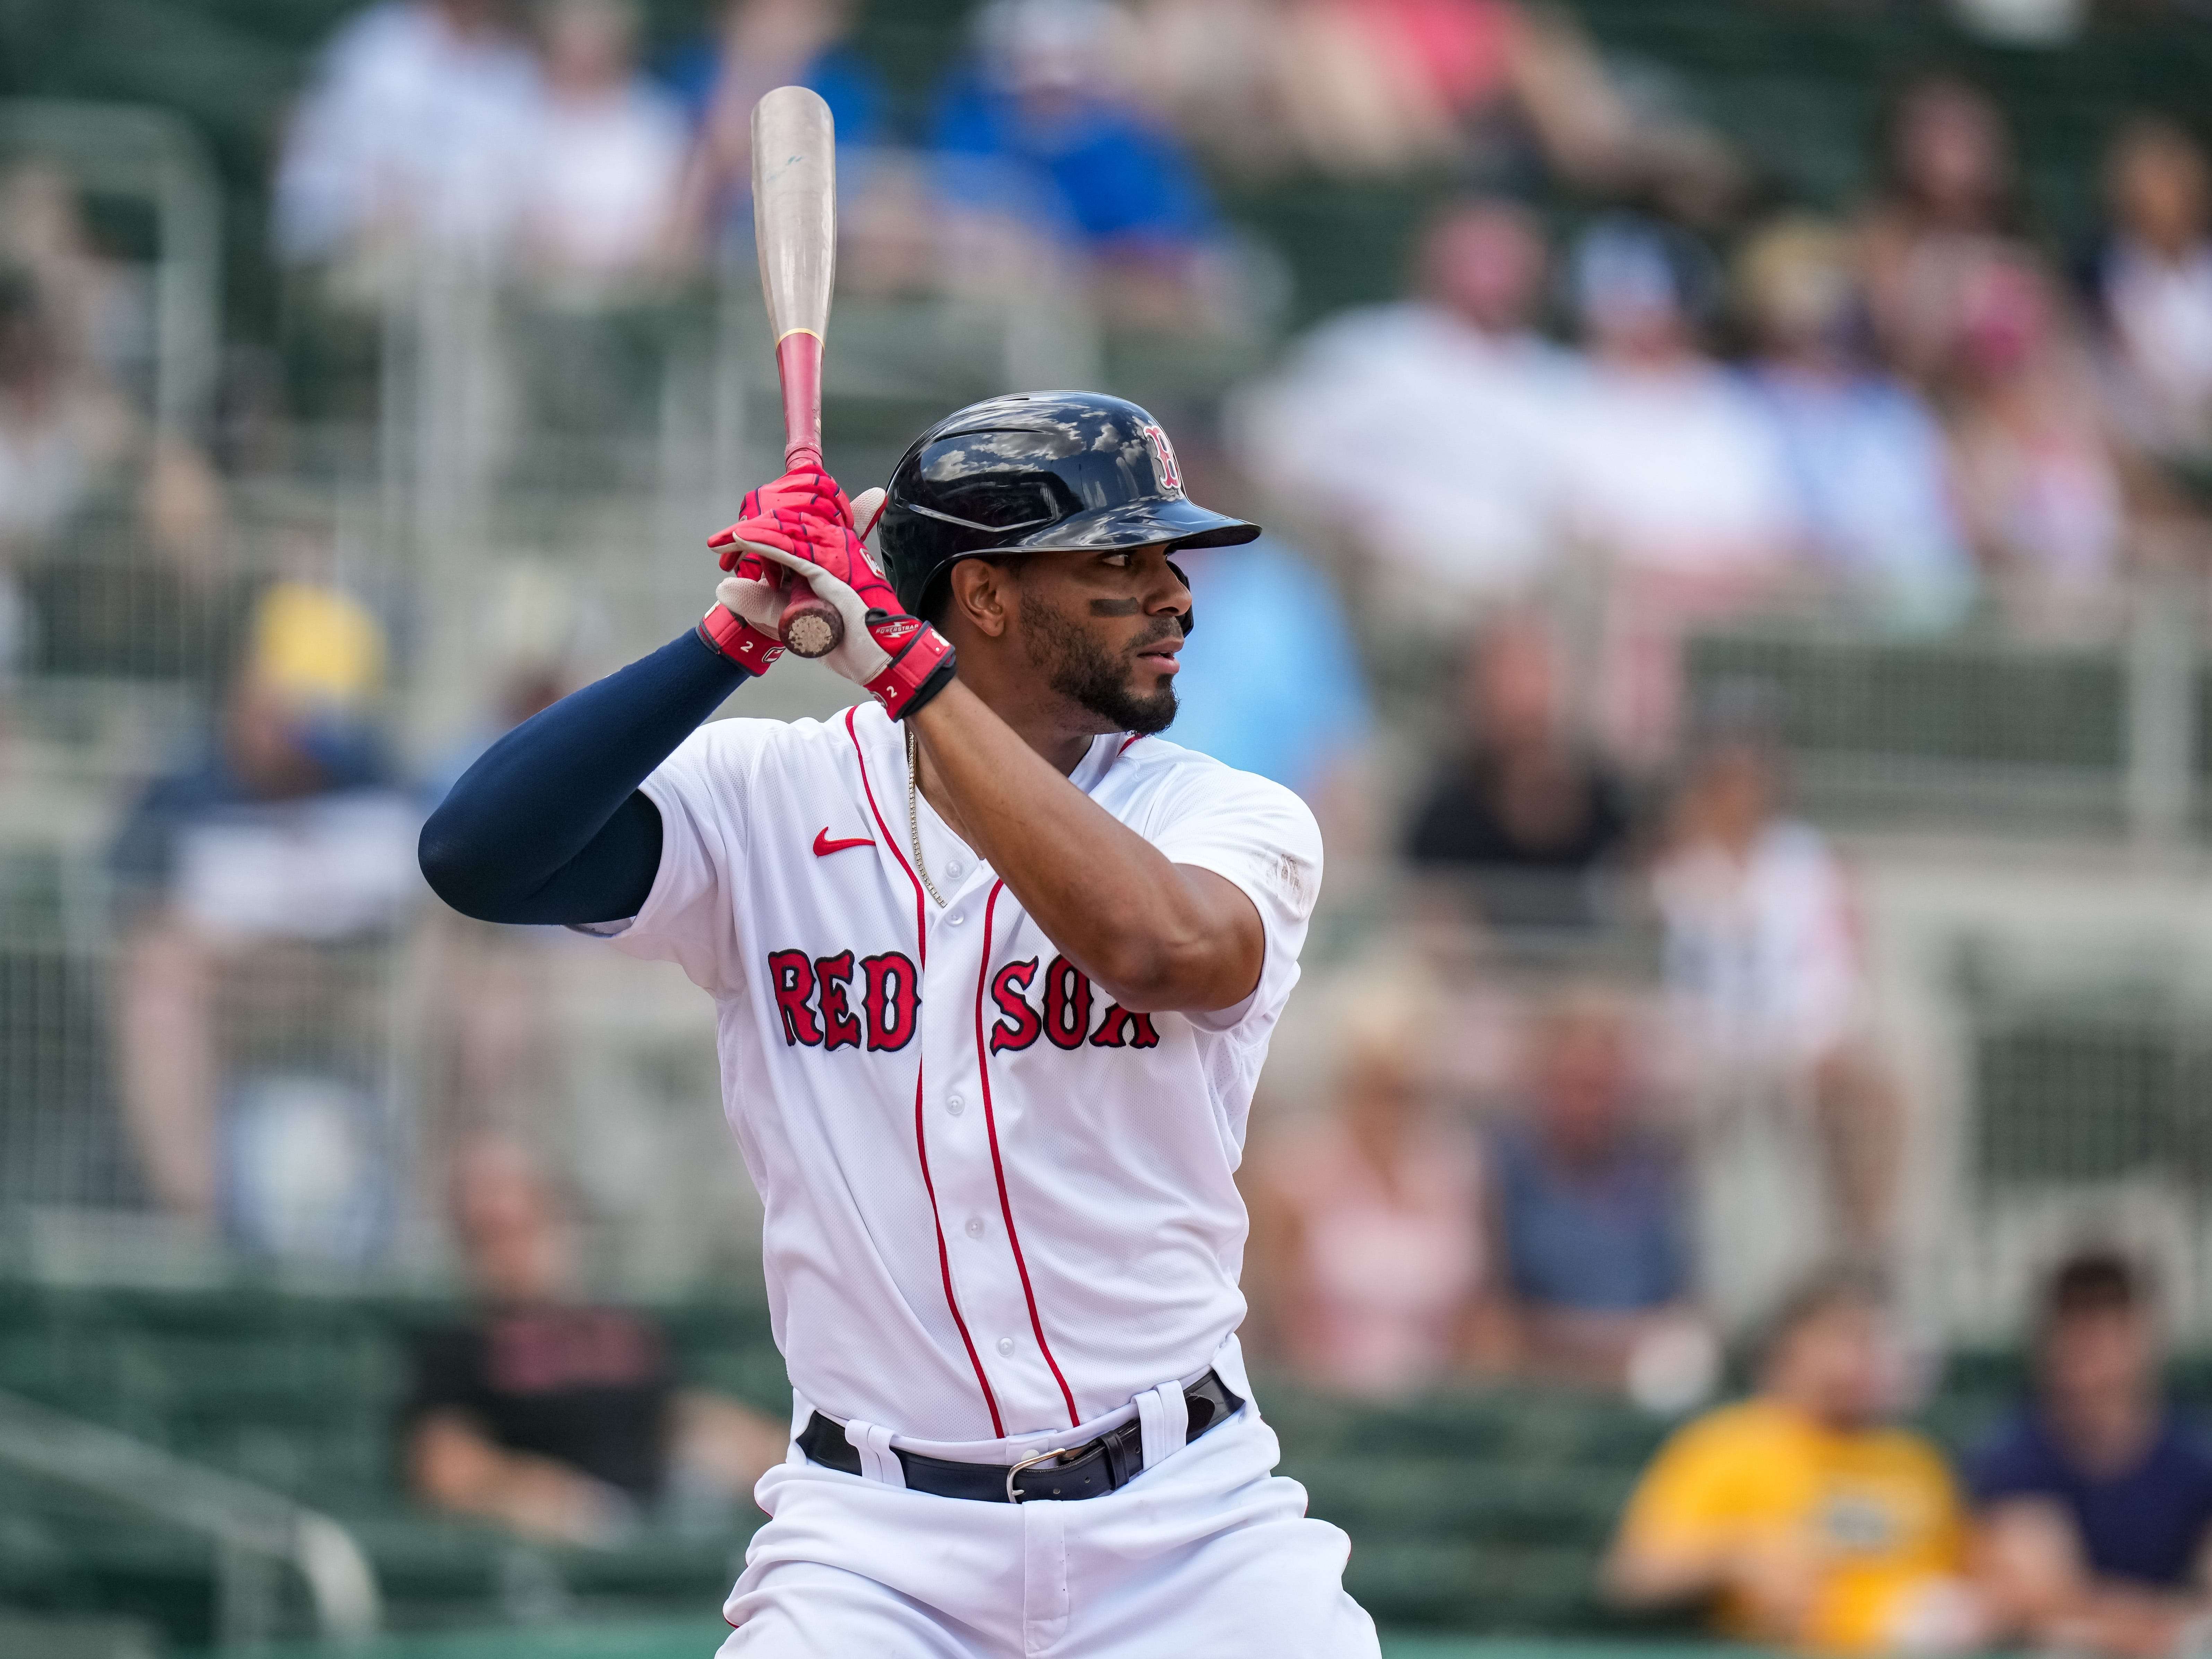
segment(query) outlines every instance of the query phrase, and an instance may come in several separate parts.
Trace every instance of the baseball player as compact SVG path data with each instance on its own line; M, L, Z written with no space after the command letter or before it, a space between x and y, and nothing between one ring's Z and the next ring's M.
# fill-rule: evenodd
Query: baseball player
M1142 408L1106 395L1055 392L992 398L938 422L855 504L822 471L797 470L747 497L741 520L713 539L731 574L700 627L508 733L464 776L423 831L424 873L456 908L493 921L574 925L639 957L672 959L716 1000L726 1113L765 1205L763 1256L774 1333L794 1388L791 1450L756 1490L768 1520L726 1603L727 1656L1374 1656L1373 1626L1340 1586L1348 1540L1306 1509L1255 1405L1237 1342L1246 1214L1233 1182L1256 1075L1288 992L1322 870L1318 828L1292 793L1159 738L1176 713L1176 657L1193 618L1176 550L1248 542L1259 530L1188 501L1167 437ZM706 720L734 689L775 662L785 571L840 612L845 637L826 660L873 697L829 721Z

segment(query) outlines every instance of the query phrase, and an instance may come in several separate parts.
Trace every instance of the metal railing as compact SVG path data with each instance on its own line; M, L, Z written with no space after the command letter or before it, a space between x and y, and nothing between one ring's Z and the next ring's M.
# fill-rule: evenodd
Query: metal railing
M381 1622L381 1595L374 1569L354 1536L336 1520L257 1486L195 1465L147 1443L10 1395L0 1394L0 1463L206 1537L216 1548L216 1636L221 1649L238 1651L277 1635L280 1585L276 1570L295 1570L309 1594L318 1634L326 1641L356 1644L374 1636Z

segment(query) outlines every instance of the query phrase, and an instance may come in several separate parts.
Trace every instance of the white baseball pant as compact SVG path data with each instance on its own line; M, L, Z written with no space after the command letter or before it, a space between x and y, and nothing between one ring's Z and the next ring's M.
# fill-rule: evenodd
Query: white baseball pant
M1374 1624L1340 1585L1350 1540L1338 1527L1307 1516L1304 1487L1271 1472L1280 1454L1276 1437L1249 1401L1233 1417L1101 1498L1009 1505L939 1497L793 1460L769 1471L755 1495L771 1518L757 1534L724 1615L733 1628L720 1659L808 1659L865 1655L872 1659L1156 1659L1170 1653L1229 1659L1378 1659Z

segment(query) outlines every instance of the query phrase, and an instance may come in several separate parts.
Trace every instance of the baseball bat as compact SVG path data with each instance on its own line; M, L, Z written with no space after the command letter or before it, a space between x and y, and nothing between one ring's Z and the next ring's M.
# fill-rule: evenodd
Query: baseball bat
M807 459L820 465L822 367L835 272L836 236L834 127L830 111L820 95L805 87L784 85L761 97L751 114L751 166L755 228L763 295L773 333L783 410L786 469ZM844 636L842 617L794 574L787 576L789 591L778 629L787 648L798 656L817 659L836 648Z

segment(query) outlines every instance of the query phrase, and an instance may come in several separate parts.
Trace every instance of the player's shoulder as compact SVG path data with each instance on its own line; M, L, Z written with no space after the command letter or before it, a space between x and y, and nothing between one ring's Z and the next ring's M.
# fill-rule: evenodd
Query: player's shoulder
M858 746L881 742L881 737L863 722L868 714L881 720L881 710L871 703L824 720L738 716L712 721L696 729L678 749L677 757L690 765L721 776L773 767L788 770L849 764Z
M1111 770L1135 782L1156 786L1172 784L1207 793L1251 799L1262 799L1303 811L1308 810L1295 792L1261 775L1235 768L1212 756L1156 735L1122 734L1112 739L1118 746Z
M1157 736L1122 736L1113 740L1120 745L1106 778L1126 799L1184 817L1199 813L1230 816L1248 825L1267 825L1297 842L1310 842L1316 855L1319 854L1320 830L1310 806L1293 789L1261 775L1235 768L1212 756Z

